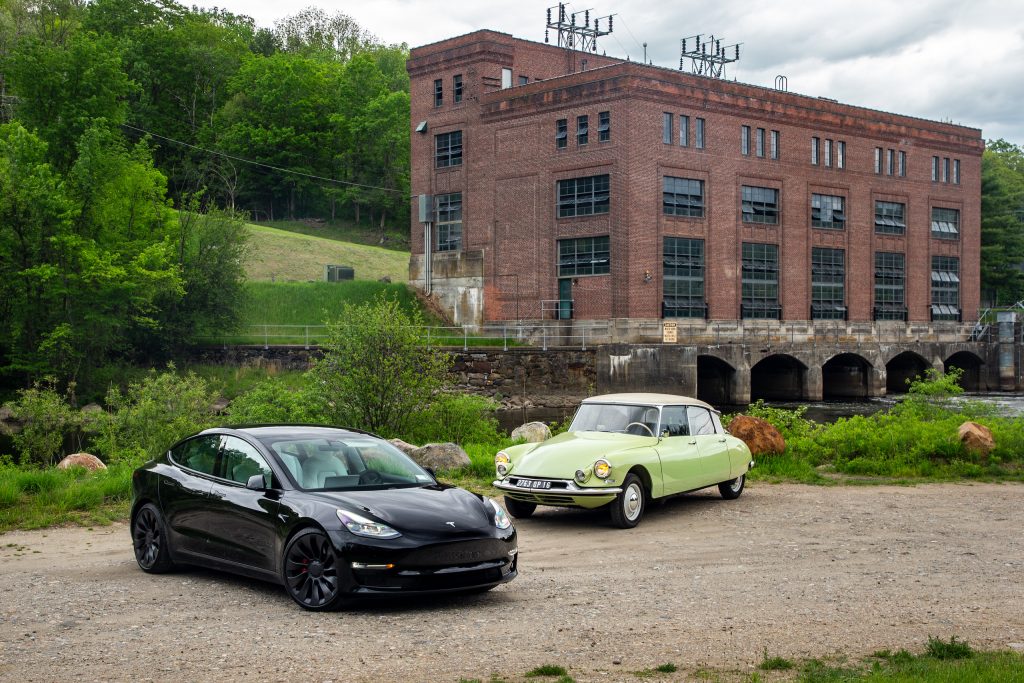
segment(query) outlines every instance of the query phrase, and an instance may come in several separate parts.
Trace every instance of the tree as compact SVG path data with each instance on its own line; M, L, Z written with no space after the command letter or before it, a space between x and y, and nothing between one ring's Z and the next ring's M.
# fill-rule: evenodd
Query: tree
M329 16L321 9L312 6L302 9L297 13L280 20L275 24L274 33L283 50L305 56L344 62L376 41L372 35L361 28L357 22L349 16L341 12Z
M314 382L314 391L321 392L326 404L326 416L336 424L364 429L386 436L395 436L405 433L418 412L427 407L436 395L447 383L448 358L445 353L427 347L421 326L422 320L418 312L405 312L396 299L378 297L374 302L361 305L345 305L341 316L329 326L328 339L322 346L324 354L310 372Z
M989 142L982 159L981 208L982 217L981 234L982 249L981 272L983 290L994 305L1007 305L1024 299L1024 198L1024 149L1003 140Z

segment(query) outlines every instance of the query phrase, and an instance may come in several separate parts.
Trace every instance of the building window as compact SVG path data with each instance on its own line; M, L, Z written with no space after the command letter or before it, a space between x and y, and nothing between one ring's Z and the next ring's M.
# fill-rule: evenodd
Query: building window
M705 149L705 118L696 118L695 123L695 148L700 149Z
M906 229L905 214L905 204L901 203L881 201L875 201L875 232L881 234L903 235Z
M846 143L843 141L836 141L836 167L840 169L845 169L846 153Z
M742 220L749 223L778 224L779 206L777 189L751 186L742 186Z
M598 128L599 138L599 142L605 142L610 141L610 114L609 110L604 112L599 112L599 124Z
M456 103L461 102L463 97L463 80L461 74L453 75L453 101Z
M957 257L933 256L931 266L931 317L933 321L945 320L960 321L959 297L959 261Z
M742 288L741 317L757 319L781 319L781 310L778 301L778 246L774 244L752 243L742 243Z
M527 85L529 82L529 77L524 75L519 75L518 78L518 85L522 86L523 85Z
M750 153L750 134L751 130L749 126L743 125L741 128L741 154L748 157Z
M820 144L820 138L816 137L811 137L811 165L819 165Z
M440 107L443 103L443 79L436 79L434 82L434 107Z
M663 112L663 143L668 144L672 144L673 140L673 122L674 114L667 112Z
M906 177L907 170L906 165L906 152L900 150L898 158L898 174L902 177Z
M512 87L512 68L501 68L501 89L507 89Z
M931 180L938 183L939 177L940 158L937 156L933 156L932 161L932 167Z
M875 174L882 174L882 155L883 151L882 148L876 147L874 150L874 170Z
M679 143L681 147L689 147L689 116L685 115L679 115Z
M770 133L770 158L774 160L779 159L779 152L780 132L776 130L772 130Z
M706 318L706 309L704 291L704 240L700 239L665 237L663 248L663 296L662 313L664 318Z
M609 213L610 178L607 174L558 181L558 218Z
M905 257L903 253L875 252L874 303L874 320L907 320L907 314L905 302Z
M833 151L833 140L829 139L825 139L824 143L824 166L830 168L832 167Z
M454 193L453 194L435 195L436 224L437 228L436 251L457 251L462 249L462 193Z
M944 158L943 162L942 173L942 182L947 184L950 180L950 158Z
M895 150L888 148L886 156L886 174L891 176L894 174L895 162Z
M961 182L960 163L960 159L953 159L953 183L959 185Z
M435 136L435 168L443 168L453 166L458 166L462 164L462 130L441 134Z
M932 237L938 238L955 240L959 238L959 210L943 208L933 207L932 212L931 231Z
M589 138L589 132L588 115L577 116L577 142L578 146L582 146L588 144Z
M567 119L558 119L556 122L556 149L562 149L567 147Z
M702 180L689 179L666 176L663 179L663 211L664 215L694 217L704 217L704 184Z
M755 147L756 156L763 158L765 155L765 129L761 128L756 128Z
M559 253L558 272L558 277L571 277L591 275L606 274L610 272L609 236L558 240Z
M845 253L843 249L821 248L814 247L812 251L812 291L811 318L815 320L823 319L841 320L846 318L845 295Z
M812 194L811 203L811 223L812 227L843 230L845 226L844 198L839 196Z

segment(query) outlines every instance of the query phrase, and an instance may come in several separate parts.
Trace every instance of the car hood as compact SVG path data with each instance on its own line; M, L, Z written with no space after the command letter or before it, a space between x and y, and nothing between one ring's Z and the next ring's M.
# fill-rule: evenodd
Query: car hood
M333 492L324 492L312 494L321 501L362 514L367 513L401 532L423 532L436 535L449 533L455 535L471 530L484 530L494 527L494 513L489 504L464 489L435 487Z
M514 466L510 474L548 478L571 479L579 468L585 470L600 458L610 459L612 466L619 464L613 461L624 454L627 459L630 451L650 448L658 444L658 438L610 432L583 431L563 433L538 445L528 452L512 456Z

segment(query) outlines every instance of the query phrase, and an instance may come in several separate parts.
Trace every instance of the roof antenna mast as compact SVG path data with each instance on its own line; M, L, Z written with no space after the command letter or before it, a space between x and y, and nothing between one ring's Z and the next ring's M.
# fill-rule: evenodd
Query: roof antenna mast
M590 9L569 13L564 2L547 9L547 23L545 31L545 42L549 43L549 31L553 30L557 31L557 42L559 47L586 52L597 52L597 38L611 34L613 30L613 15L597 18L591 24ZM602 22L606 22L606 28L602 28ZM554 10L556 16L551 16Z
M720 45L722 41L712 34L705 37L701 34L681 39L680 70L683 70L687 59L691 60L691 70L693 74L717 78L725 78L725 65L739 60L741 43L724 46ZM688 49L688 41L692 41L692 49Z

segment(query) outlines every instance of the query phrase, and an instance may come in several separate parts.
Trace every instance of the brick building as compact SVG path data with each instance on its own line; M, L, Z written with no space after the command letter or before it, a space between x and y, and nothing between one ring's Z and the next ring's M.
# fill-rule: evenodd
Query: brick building
M429 205L413 207L411 281L434 292L460 323L479 325L511 320L657 320L906 321L975 321L979 300L981 134L980 130L846 105L838 102L558 48L484 30L411 50L412 193L429 196ZM428 241L431 260L422 258Z

